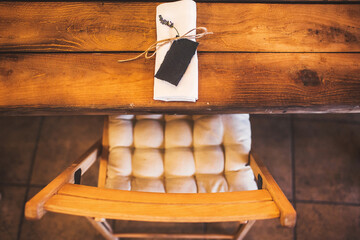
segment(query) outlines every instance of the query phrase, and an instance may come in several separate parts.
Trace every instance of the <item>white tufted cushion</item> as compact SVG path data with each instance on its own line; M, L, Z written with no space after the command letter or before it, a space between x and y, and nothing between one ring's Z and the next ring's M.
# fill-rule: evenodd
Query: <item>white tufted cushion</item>
M163 131L163 127L161 122L157 120L149 119L142 119L137 121L135 126L134 129L134 146L137 148L160 148L163 144L164 136Z
M107 174L106 187L125 190L152 192L187 193L197 193L253 190L257 189L252 170L247 164L251 143L251 132L248 114L231 114L227 115L198 115L194 116L184 115L140 115L136 116L130 115L109 116L109 138L110 150Z
M196 182L194 177L178 177L174 178L168 177L165 179L166 192L171 193L197 193L197 187Z
M238 171L231 171L225 172L225 175L227 179L229 190L230 191L244 191L257 189L257 186L255 181L254 180L254 175L252 169L249 167L251 166L247 166Z
M110 150L115 147L130 147L133 143L133 123L131 120L117 119L110 119L109 124L109 142Z
M221 115L213 115L209 116L205 115L206 116L198 116L194 117L195 121L194 122L194 147L206 146L215 145L220 145L222 142L223 137L223 133L224 127L223 129L222 119Z
M221 174L197 174L196 177L198 188L198 192L201 193L207 193L224 192L228 191L228 186L225 177Z
M165 150L165 159L164 163L165 167L165 176L168 177L186 177L193 176L195 173L195 163L192 149L190 148L171 148Z
M184 147L192 147L193 137L191 122L189 120L183 119L177 119L175 120L167 121L165 125L165 148Z
M127 176L131 175L132 171L132 155L131 150L130 148L122 147L115 147L110 151L109 156L107 175L110 177L123 176ZM118 160L121 159L121 161Z
M225 171L236 171L240 170L245 167L248 162L248 157L249 149L245 146L238 144L236 145L226 145L224 146L225 150Z
M130 177L118 176L107 176L106 185L107 188L110 188L122 190L131 190L131 179Z
M163 185L163 180L158 178L133 178L131 184L131 190L135 191L150 192L165 192L164 183Z
M221 146L217 145L218 146L210 146L196 147L195 146L194 151L196 166L196 173L199 174L219 174L223 172L224 170L224 155Z
M162 151L159 149L153 149L149 148L141 149L143 148L138 148L134 150L132 165L133 163L133 176L137 177L154 178L158 178L162 176L164 171L163 164L163 160Z

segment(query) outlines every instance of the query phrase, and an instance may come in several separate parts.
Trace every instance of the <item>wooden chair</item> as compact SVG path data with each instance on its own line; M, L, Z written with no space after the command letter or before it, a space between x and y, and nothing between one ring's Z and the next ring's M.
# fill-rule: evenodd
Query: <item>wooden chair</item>
M242 239L249 230L256 220L279 218L281 225L288 227L294 227L296 219L296 212L262 162L257 160L250 154L250 165L255 175L259 190L235 192L213 193L155 193L118 190L105 188L106 175L109 152L108 131L108 121L106 120L104 125L103 138L94 144L89 150L36 195L26 203L25 212L26 219L40 219L47 211L82 216L86 217L95 228L107 239L117 239L122 237L131 238L170 238ZM138 233L114 233L106 219L128 220L158 222L221 222L236 221L240 223L235 235L215 234L160 234ZM98 187L79 185L81 177L95 162L99 157L100 165Z

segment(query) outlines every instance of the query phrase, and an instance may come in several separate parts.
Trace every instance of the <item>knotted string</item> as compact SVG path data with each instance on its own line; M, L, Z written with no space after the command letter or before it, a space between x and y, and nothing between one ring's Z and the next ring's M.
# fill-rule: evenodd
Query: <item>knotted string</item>
M184 35L166 39L161 40L157 41L151 45L143 52L136 56L135 57L122 60L118 60L118 63L126 62L138 59L139 58L143 55L145 55L145 58L148 59L152 58L160 47L170 42L180 39L197 39L209 34L213 34L212 32L208 32L206 27L198 27L193 29L192 29L186 33ZM202 32L197 34L189 35L192 32L196 30L202 30ZM155 51L150 55L149 56L149 51Z

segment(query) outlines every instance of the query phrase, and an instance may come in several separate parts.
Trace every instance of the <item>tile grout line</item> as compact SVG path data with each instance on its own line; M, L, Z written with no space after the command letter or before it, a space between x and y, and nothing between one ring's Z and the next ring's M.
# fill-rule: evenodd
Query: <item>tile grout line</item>
M203 223L203 225L202 229L204 234L206 234L208 229L208 227L207 223Z
M294 209L296 210L296 202L297 204L296 195L296 174L295 159L295 155L294 150L295 152L295 148L294 125L294 116L292 115L290 115L290 147L291 161L292 181L292 197ZM295 225L293 231L293 239L296 240L297 240L297 225Z
M335 202L327 201L311 200L300 200L300 199L296 202L307 204L313 204L324 205L328 205L345 206L360 206L360 203L348 202Z
M24 187L26 188L29 184L29 187L42 188L43 188L47 185L39 184L30 184L24 183L8 182L0 182L1 187L2 186L7 186L20 187Z
M360 122L356 121L339 120L327 119L310 118L301 118L297 117L296 119L296 117L294 118L299 121L303 121L320 122L325 122L329 123L327 122L342 124L343 124L360 125Z
M113 231L113 233L117 233L117 230L115 229L116 227L116 220L113 220L111 224Z
M39 125L39 128L37 133L35 146L34 149L31 160L30 168L29 171L26 185L26 189L24 199L22 211L18 228L17 240L20 240L21 235L21 231L24 220L25 206L28 196L31 185L30 183L32 175L38 148L42 127L43 125L44 117L41 117Z

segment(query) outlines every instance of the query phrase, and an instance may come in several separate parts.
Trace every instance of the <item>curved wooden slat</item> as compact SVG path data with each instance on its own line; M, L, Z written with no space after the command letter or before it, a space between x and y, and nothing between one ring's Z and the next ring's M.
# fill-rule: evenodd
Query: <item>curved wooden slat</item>
M120 64L116 61L133 55L134 54L12 54L0 55L0 111L4 114L33 113L37 114L52 113L94 113L101 114L120 113L170 113L197 114L241 112L281 112L315 112L319 111L340 112L360 112L360 54L335 54L299 53L295 54L285 53L245 53L241 54L229 53L201 53L199 57L199 99L196 103L178 102L163 102L153 100L153 78L154 60L140 60Z
M225 3L197 3L197 25L206 27L215 34L200 40L199 51L221 51L284 52L360 52L360 4L349 5L315 4L247 4ZM57 51L143 51L156 40L155 19L157 3L74 2L11 2L1 2L0 7L0 51L34 51L38 52Z
M267 219L279 217L279 209L273 201L266 201L246 203L216 204L175 204L141 203L135 203L114 201L70 196L66 195L55 195L45 203L45 209L48 211L74 215L114 219L143 221L176 222L211 222L234 221L242 221L260 219Z
M180 239L229 239L234 239L234 235L224 234L181 234L161 233L118 233L113 235L120 238L136 238L145 239L149 238L154 239L160 239L164 238L167 239L171 238Z
M267 201L271 201L272 197L267 190L260 190L236 192L215 193L193 193L195 194L188 193L184 194L178 193L158 193L144 192L126 191L111 189L99 188L87 186L70 184L66 184L59 190L58 194L63 195L93 199L123 202L134 203L168 204L220 204L245 203Z

